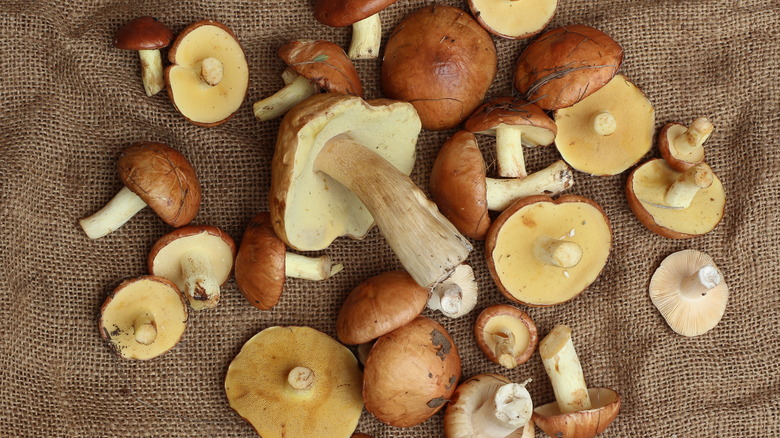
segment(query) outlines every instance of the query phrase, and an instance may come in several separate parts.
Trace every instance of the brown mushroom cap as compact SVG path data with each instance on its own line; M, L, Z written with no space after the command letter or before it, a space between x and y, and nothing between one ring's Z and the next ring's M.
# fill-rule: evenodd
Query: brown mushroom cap
M282 293L285 280L286 247L283 241L278 237L273 229L269 213L264 212L257 215L251 219L245 231L235 259L234 273L237 287L250 304L261 310L267 310L273 307L278 301Z
M314 17L323 24L334 27L341 27L348 26L377 13L399 0L316 0L314 6Z
M684 135L689 128L681 123L673 122L665 125L659 133L657 139L657 145L661 155L673 169L682 172L705 160L704 148L698 148L688 156L680 156L676 149L673 145L674 139L681 135ZM703 141L710 136L708 133Z
M369 353L365 366L364 375L363 397L366 409L381 421L395 427L409 427L422 423L443 408L456 388L461 371L460 357L452 338L439 323L424 317L419 317L413 321L379 338Z
M441 148L433 165L430 176L430 189L432 198L444 216L462 233L468 237L480 240L485 238L491 222L488 212L486 182L486 166L474 134L467 131L459 131L447 140Z
M538 36L521 54L515 67L514 86L525 98L546 110L552 110L569 107L601 88L616 74L623 60L623 50L611 37L599 30L583 25L571 25L552 29Z
M551 145L557 132L556 123L539 107L520 98L506 97L499 97L490 100L478 108L466 121L464 126L469 131L480 134L495 135L495 129L502 125L521 127L523 133L522 142L524 146L530 147Z
M297 73L315 83L323 90L336 93L363 96L362 86L357 72L353 64L341 47L328 41L320 40L295 40L281 46L278 51L280 58Z
M425 307L429 293L427 289L418 285L406 271L390 271L370 278L360 283L348 296L344 302L339 313L336 324L337 335L341 342L354 345L366 343L398 328L408 323L417 317Z
M608 427L618 414L620 407L620 397L618 393L608 388L589 388L588 393L593 407L587 410L563 414L560 410L557 402L552 402L535 408L532 419L536 425L551 437L570 438L589 438L601 433Z
M500 37L512 39L522 39L529 38L542 31L552 19L557 8L558 0L473 0L469 0L469 6L472 13L481 24L490 32Z
M141 198L166 223L174 227L179 227L192 221L199 210L201 199L201 189L195 171L187 159L179 152L163 143L149 142L142 142L133 145L122 152L117 163L119 177L123 184Z
M514 344L515 360L517 364L522 364L528 361L536 349L538 342L538 333L535 323L527 313L510 305L499 304L490 306L484 309L477 318L474 328L475 337L479 348L492 362L501 364L500 359L496 354L496 340L492 338L494 333L502 328L511 330L515 340Z
M467 118L479 105L495 77L497 67L496 48L489 34L466 12L450 6L432 5L411 13L395 28L386 45L382 66L382 88L385 96L410 102L415 106L424 128L431 130L442 130L454 127Z
M120 49L133 50L151 50L160 49L168 46L173 38L173 33L167 26L155 18L150 16L142 16L129 21L116 32L114 42L114 46Z

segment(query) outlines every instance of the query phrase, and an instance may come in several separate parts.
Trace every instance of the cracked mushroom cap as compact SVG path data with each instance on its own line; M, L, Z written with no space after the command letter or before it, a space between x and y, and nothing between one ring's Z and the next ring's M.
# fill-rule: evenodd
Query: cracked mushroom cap
M620 395L615 391L608 388L589 388L588 392L592 407L586 410L568 413L562 413L557 402L552 402L535 408L532 419L536 426L543 430L549 437L572 438L590 438L602 433L614 420L620 411Z
M114 46L120 49L131 50L151 50L160 49L168 46L173 38L173 33L167 26L155 18L150 16L142 16L131 20L120 28L115 35L114 42Z
M469 6L473 14L483 27L492 33L503 38L516 39L530 38L543 30L552 19L557 8L558 0L469 0Z
M508 351L513 353L514 362L510 368L528 361L534 353L538 344L538 333L535 323L527 313L513 306L500 304L490 306L484 309L477 318L474 328L475 337L479 348L492 362L504 365L498 347L499 341L503 339L513 340Z
M351 25L358 21L362 20L381 11L399 0L316 0L314 6L314 15L317 20L323 24L334 27L342 27Z
M163 278L152 276L142 276L122 282L107 298L101 308L99 319L99 330L102 336L119 356L126 359L147 360L158 356L168 351L178 343L185 331L188 318L188 311L186 301L175 284Z
M306 78L327 92L363 96L362 86L357 72L352 62L341 47L331 42L322 40L296 40L279 47L278 54L283 61L298 74Z
M327 335L311 327L269 327L248 340L229 366L225 379L225 390L230 406L264 438L305 437L339 438L349 436L357 426L363 406L361 395L361 374L356 358L348 349Z
M466 121L464 126L467 130L475 133L496 136L495 130L502 125L515 127L522 132L522 144L527 147L546 146L552 144L555 138L557 130L556 123L539 107L520 98L506 97L499 97L491 100L479 107Z
M241 244L236 255L234 270L236 283L239 290L249 303L260 310L268 310L276 304L281 296L286 278L285 268L286 262L286 247L283 241L279 239L273 229L269 213L264 212L257 215L251 219L244 233Z
M117 163L119 178L125 186L137 195L166 223L174 227L185 225L192 221L199 210L201 199L201 188L194 169L187 159L178 151L162 143L150 142L135 143L122 152Z

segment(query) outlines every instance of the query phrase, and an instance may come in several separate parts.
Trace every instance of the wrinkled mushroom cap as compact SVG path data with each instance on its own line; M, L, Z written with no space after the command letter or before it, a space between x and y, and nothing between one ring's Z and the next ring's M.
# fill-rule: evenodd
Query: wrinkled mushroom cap
M480 134L495 135L496 128L502 125L513 126L522 130L522 142L525 147L546 146L553 143L557 130L556 123L539 107L522 99L509 97L499 97L491 100L479 107L465 122L465 128L469 131Z
M560 410L557 402L552 402L535 408L532 419L536 425L551 437L570 438L591 438L603 432L617 416L620 408L620 397L618 393L608 388L590 388L588 391L592 408L587 410L563 414Z
M314 6L314 17L320 22L328 26L337 27L349 26L357 22L377 13L399 0L316 0Z
M469 0L469 6L473 14L483 27L492 33L503 38L516 39L522 39L529 38L542 31L552 19L557 8L558 0Z
M282 293L285 280L286 248L283 241L277 237L273 229L269 213L264 212L257 215L251 219L244 233L241 244L236 255L234 270L235 279L239 290L251 305L262 310L268 310L277 303Z
M131 20L120 28L115 35L114 46L120 49L133 50L151 50L160 49L168 46L173 38L173 33L167 26L155 18L150 16L143 16Z
M527 313L513 306L502 304L488 306L478 316L474 326L474 332L477 345L484 354L494 363L500 363L499 358L495 352L496 342L492 335L502 328L510 330L515 337L514 349L516 353L515 358L517 364L523 364L531 358L538 344L538 333L535 323Z
M281 46L278 51L280 58L292 69L298 74L317 84L321 89L330 92L363 96L362 86L357 72L352 62L341 47L331 42L322 40L295 40Z
M133 145L122 152L117 163L119 177L123 184L137 195L166 223L174 227L185 225L194 219L199 210L201 199L201 189L195 171L187 159L178 151L162 143L142 142Z

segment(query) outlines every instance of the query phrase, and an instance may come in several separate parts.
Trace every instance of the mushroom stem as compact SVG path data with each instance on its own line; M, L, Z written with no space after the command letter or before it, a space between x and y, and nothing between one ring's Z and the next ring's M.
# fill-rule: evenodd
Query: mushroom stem
M333 264L331 258L326 255L318 257L309 257L289 252L285 253L285 276L288 277L317 281L326 280L342 270L344 265L338 264Z
M545 264L566 269L575 267L581 260L583 253L582 249L576 242L546 237L540 237L534 244L533 251L536 258Z
M373 151L366 148L345 135L340 135L328 141L315 159L314 169L325 173L350 190L361 200L374 219L380 230L402 264L415 281L423 287L429 287L446 278L469 254L472 248L468 242L414 183L410 178Z
M546 168L520 179L514 178L500 179L486 178L486 194L488 209L494 211L502 211L518 199L529 196L545 194L550 195L557 194L573 186L574 182L572 170L563 160L559 160Z
M681 174L668 190L665 197L666 204L670 206L684 209L689 207L696 194L700 189L710 187L714 181L713 173L710 167L704 163L699 163Z
M182 278L184 279L184 291L188 298L191 307L195 310L201 310L216 306L220 296L220 285L215 280L214 269L208 258L197 251L191 251L184 255L181 259Z
M684 133L673 139L672 144L679 156L683 157L688 156L693 153L699 148L701 148L704 143L714 130L713 124L706 117L701 117L694 120Z
M153 96L163 89L165 86L163 66L160 52L157 48L150 50L138 50L141 64L141 74L144 87L147 96Z
M374 59L378 57L381 41L381 21L378 12L364 19L354 23L351 43L348 52L349 59Z
M153 343L157 336L157 330L155 321L147 315L140 315L134 322L134 337L137 342L144 345L149 345Z
M457 318L466 314L471 311L475 307L477 300L477 286L472 267L466 264L462 264L455 269L450 277L432 287L431 294L427 307L433 310L439 310L446 316L452 318Z
M525 166L524 156L522 142L522 129L515 126L502 124L495 128L496 136L496 154L499 176L507 178L524 178L528 175Z
M142 199L127 187L123 187L104 207L89 217L84 218L79 221L80 225L89 238L96 239L102 237L114 231L120 227L147 205Z
M286 68L281 75L281 77L285 85L290 85L294 80L300 76L295 71L290 68Z
M222 80L224 72L224 68L221 61L213 57L207 57L201 61L201 77L205 82L211 86L217 86Z
M562 413L570 413L590 409L591 403L585 382L581 366L571 338L571 329L564 325L557 325L540 343L539 350L545 369L550 379L559 408Z
M264 99L257 102L253 105L253 111L256 118L261 121L265 121L273 119L282 115L299 103L316 93L316 86L303 76L298 75L293 81L274 94Z
M608 136L614 133L617 129L617 122L613 114L608 111L603 111L596 113L593 117L592 122L592 126L595 133L602 136Z
M533 410L532 400L525 386L527 382L522 384L510 383L497 387L494 393L490 395L488 400L473 414L474 430L480 431L480 436L493 437L503 437L507 436L516 430L525 426L531 418Z
M680 290L683 297L694 300L699 299L707 294L712 289L716 287L721 282L722 278L718 270L713 265L709 264L702 267L691 275L681 280Z
M315 378L315 373L310 368L299 366L291 370L288 375L288 382L292 388L299 390L305 390L310 388L314 384Z
M499 360L500 365L504 366L505 368L512 369L517 366L517 362L515 352L515 336L511 330L500 329L491 334L495 342L495 347L494 351Z

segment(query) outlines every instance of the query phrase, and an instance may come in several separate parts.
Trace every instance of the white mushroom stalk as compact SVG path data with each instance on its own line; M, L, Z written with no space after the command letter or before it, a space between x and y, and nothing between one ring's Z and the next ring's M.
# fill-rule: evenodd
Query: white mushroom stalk
M224 73L224 67L221 61L213 57L207 57L201 61L201 71L200 73L202 80L211 86L216 86L222 81Z
M309 257L289 252L285 252L285 276L288 277L317 281L326 280L344 269L342 264L333 264L331 258L326 255L318 257Z
M666 204L672 207L685 209L689 207L697 192L701 189L710 187L713 183L714 179L712 170L706 163L699 163L689 169L679 176L677 180L671 185L666 194L665 199Z
M522 127L502 124L495 128L496 144L496 156L499 176L507 178L525 178L527 174L522 143Z
M316 377L314 371L307 367L297 366L290 371L288 375L288 382L291 387L297 390L305 390L310 389L315 382Z
M511 383L500 386L489 396L487 401L475 412L473 420L474 430L480 431L480 436L491 437L505 437L526 425L531 419L533 411L533 403L530 395L525 386L532 380L529 379L522 383Z
M607 111L602 111L597 113L593 116L592 123L592 127L595 133L602 136L608 136L614 133L617 129L617 122L614 116L611 112Z
M573 171L563 160L559 160L551 165L524 178L508 178L502 179L486 178L486 193L488 209L494 211L502 211L518 199L529 196L542 194L554 195L566 190L574 185Z
M498 330L491 334L495 343L495 347L494 352L499 361L500 365L508 369L512 369L516 367L517 363L515 347L516 340L514 334L511 330Z
M141 73L143 85L147 96L152 96L156 94L164 88L165 88L164 73L160 50L155 49L149 50L138 50L141 64Z
M317 86L303 76L297 75L293 80L291 77L294 73L288 70L282 75L287 85L272 95L264 99L257 102L253 105L253 111L256 118L261 121L271 120L284 114L297 104L303 101L317 92Z
M533 251L536 258L545 264L566 269L575 267L581 260L583 253L582 248L576 242L559 239L554 239L547 237L541 237L534 242Z
M673 147L677 152L680 157L686 157L693 154L703 147L704 142L708 139L714 129L714 125L706 117L701 117L694 120L687 130L677 137L671 142Z
M215 279L214 269L208 257L197 251L192 251L181 257L181 271L184 282L184 292L188 299L192 308L196 310L200 310L216 306L220 296L220 282Z
M680 287L681 295L686 298L695 300L700 298L720 284L722 280L722 276L715 266L708 264L699 269L691 275L682 279Z
M381 41L381 22L378 12L362 20L355 22L352 27L353 30L351 43L348 52L349 59L373 59L378 58Z
M102 237L118 229L147 205L142 199L127 187L123 187L104 207L89 217L83 218L78 222L89 238L94 239Z
M478 288L472 268L466 264L461 264L455 269L450 277L431 288L431 296L427 304L428 309L441 311L446 316L452 318L458 318L470 312L476 305Z
M539 351L545 369L550 379L559 408L562 413L569 413L591 409L591 402L580 363L571 338L571 329L563 325L558 325L540 342Z
M151 345L157 337L157 328L154 319L145 314L137 317L133 324L134 332L134 339L139 343L145 345Z

